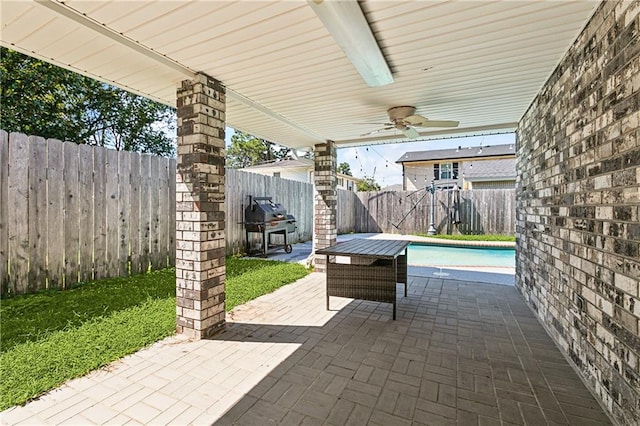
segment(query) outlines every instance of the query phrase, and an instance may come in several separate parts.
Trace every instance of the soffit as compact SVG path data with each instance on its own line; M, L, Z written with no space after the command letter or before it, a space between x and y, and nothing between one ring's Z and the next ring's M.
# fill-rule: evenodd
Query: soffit
M306 2L147 1L143 2L111 1L46 1L2 1L2 44L171 105L175 102L176 84L200 70L222 81L228 88L227 123L233 127L290 147L306 147L329 139L341 146L402 141L395 133L364 137L359 136L380 126L363 123L387 121L386 109L399 105L414 105L417 113L436 120L460 120L460 128L441 132L423 132L423 138L511 131L592 13L598 1L488 1L466 2L438 1L374 1L362 3L364 11L391 67L396 82L384 87L368 88Z

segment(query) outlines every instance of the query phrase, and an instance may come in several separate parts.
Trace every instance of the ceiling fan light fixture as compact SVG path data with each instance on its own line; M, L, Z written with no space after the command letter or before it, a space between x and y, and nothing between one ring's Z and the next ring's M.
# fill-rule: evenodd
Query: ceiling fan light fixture
M308 0L308 3L329 32L367 84L372 87L387 85L394 82L393 76L358 2L354 0L342 1L314 0Z

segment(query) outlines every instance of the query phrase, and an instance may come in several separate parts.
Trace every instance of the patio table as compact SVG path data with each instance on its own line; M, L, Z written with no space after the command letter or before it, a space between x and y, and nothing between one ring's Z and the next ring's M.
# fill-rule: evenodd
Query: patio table
M407 297L407 258L406 249L410 242L404 240L354 239L326 248L316 250L316 254L325 255L327 260L326 279L326 303L329 310L329 296L335 296L389 303L393 303L393 319L396 320L396 283L404 283L404 296ZM338 263L339 257L348 258L348 263Z

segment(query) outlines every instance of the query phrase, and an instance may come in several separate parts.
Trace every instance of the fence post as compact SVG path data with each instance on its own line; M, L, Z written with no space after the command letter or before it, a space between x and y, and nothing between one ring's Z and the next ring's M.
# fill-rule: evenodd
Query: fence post
M63 288L64 282L64 251L65 247L64 222L64 207L65 203L64 190L64 161L63 142L53 139L48 139L47 144L48 163L47 174L47 206L48 230L47 245L48 249L47 258L49 287L59 289Z
M23 294L28 292L29 260L29 228L28 224L29 204L29 171L28 167L29 161L29 144L27 135L12 133L9 136L9 148L8 153L10 166L8 176L8 203L11 207L8 212L8 258L10 267L9 284L9 294Z
M80 236L80 221L86 219L80 213L80 206L81 200L79 192L80 181L79 180L79 145L69 142L63 144L64 156L64 170L63 174L64 182L63 186L64 208L64 262L65 288L69 288L73 284L77 283L79 279L79 258Z

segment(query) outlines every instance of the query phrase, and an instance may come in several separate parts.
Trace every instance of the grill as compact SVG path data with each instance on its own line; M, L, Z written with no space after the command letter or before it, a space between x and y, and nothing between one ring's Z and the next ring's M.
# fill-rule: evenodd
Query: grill
M281 204L274 203L271 197L258 197L248 196L249 201L247 206L244 210L244 222L246 233L246 251L248 255L253 254L260 254L265 256L271 251L283 248L286 253L291 253L292 249L291 244L288 243L288 234L294 232L296 228L296 220L293 215L289 215ZM262 237L262 245L256 250L252 250L249 233L259 233ZM274 234L283 236L284 244L274 244L270 238Z

